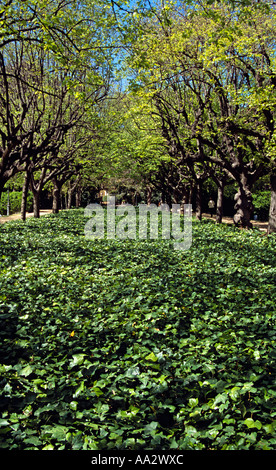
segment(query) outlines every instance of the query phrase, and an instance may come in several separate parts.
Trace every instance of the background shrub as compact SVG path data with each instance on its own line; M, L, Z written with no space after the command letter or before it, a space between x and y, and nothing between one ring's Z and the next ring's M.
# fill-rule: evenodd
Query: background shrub
M9 195L10 205L10 214L17 213L15 212L20 212L21 206L22 195L22 191L10 191ZM1 197L0 206L0 214L4 217L7 213L8 192L3 192ZM31 211L32 207L32 197L31 192L29 195L28 193L27 204L27 211Z
M253 196L254 212L257 216L259 220L268 220L270 203L270 191L259 191L252 195Z

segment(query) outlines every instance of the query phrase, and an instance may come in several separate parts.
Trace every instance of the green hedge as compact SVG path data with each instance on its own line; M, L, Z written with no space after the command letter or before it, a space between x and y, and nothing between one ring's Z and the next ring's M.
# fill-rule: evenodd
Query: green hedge
M254 214L256 214L259 220L268 220L269 215L270 199L271 195L270 191L259 191L254 194L253 193Z
M21 206L22 195L22 191L10 191L9 195L10 205L10 214L17 213L15 212L20 212ZM8 194L7 192L3 192L1 196L0 205L0 214L3 216L7 215L7 208ZM27 211L30 211L32 207L32 195L28 193L27 204Z

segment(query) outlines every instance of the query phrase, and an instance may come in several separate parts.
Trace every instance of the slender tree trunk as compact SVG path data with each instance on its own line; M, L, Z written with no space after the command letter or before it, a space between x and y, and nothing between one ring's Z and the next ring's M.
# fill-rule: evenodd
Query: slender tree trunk
M53 199L52 212L56 215L59 211L60 200L60 196L61 184L58 183L56 178L54 178L53 181L54 186L53 193Z
M150 205L151 204L152 194L152 189L149 185L146 189L147 197L147 205Z
M30 179L30 171L26 169L25 174L24 181L22 189L21 211L21 218L24 222L26 219L27 203L27 199L29 187Z
M170 192L168 190L166 197L166 202L169 206L171 209L172 203L172 196Z
M193 196L193 191L194 189L192 184L189 188L188 204L192 204Z
M217 202L216 217L216 221L217 223L221 223L222 222L223 212L223 198L224 188L224 184L225 183L221 182L218 184L217 191Z
M79 188L76 193L76 206L77 208L80 207L81 203L81 189Z
M0 176L0 201L1 199L1 198L4 188L6 184L9 179L10 178L6 178L2 176Z
M184 191L183 191L181 203L182 205L184 204L188 204L189 202L189 192L187 187L185 187Z
M30 173L30 184L31 190L33 194L33 203L34 215L35 219L40 217L40 199L43 186L45 178L46 170L46 168L43 168L41 172L40 178L38 183L35 183L34 178L32 173Z
M248 229L252 228L251 218L253 211L253 206L251 189L244 175L241 178L239 185L239 189L236 195L235 194L235 199L236 203L234 207L236 211L233 219L236 226L240 226Z
M270 204L269 217L268 230L266 231L270 234L276 232L276 173L275 173L270 176L271 191L271 197Z
M1 183L1 180L0 182L0 201L1 203L1 198L4 186L5 185Z
M71 209L72 204L72 200L73 190L71 188L68 190L67 199L67 209Z
M77 187L80 181L80 175L78 175L76 179L72 185L69 181L69 187L67 195L67 203L66 207L67 209L71 209L72 203L72 198L73 194Z
M200 180L196 185L196 218L199 220L203 219L202 218L202 183Z

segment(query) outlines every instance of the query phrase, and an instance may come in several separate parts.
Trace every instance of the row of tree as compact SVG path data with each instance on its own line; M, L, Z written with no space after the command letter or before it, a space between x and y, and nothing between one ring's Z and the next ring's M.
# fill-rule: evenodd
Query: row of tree
M236 224L250 229L253 212L252 188L260 178L270 174L271 198L269 232L276 231L276 175L275 142L276 78L275 57L276 35L275 8L267 2L247 2L237 5L226 2L203 2L169 2L158 8L152 8L150 18L137 18L137 28L140 32L139 40L130 46L127 62L132 72L130 87L132 91L128 98L134 119L138 120L137 127L150 135L159 135L159 152L152 152L151 165L156 161L156 170L147 174L149 184L159 187L164 198L187 201L194 187L197 191L196 209L198 218L202 216L202 185L209 177L215 182L218 191L217 210L217 221L221 221L223 210L223 192L225 185L235 182L237 189L234 220ZM149 160L144 154L143 169L147 167ZM136 158L135 170L138 162Z
M98 125L101 106L108 94L111 85L112 69L112 52L115 36L111 34L114 24L110 10L103 3L55 0L36 2L37 1L9 0L1 7L0 16L1 35L0 44L0 197L6 183L18 173L24 173L22 205L22 218L25 220L27 194L30 188L33 194L35 217L39 216L41 191L50 180L53 186L53 212L58 211L61 186L71 178L71 190L79 183L89 168L93 167L93 141L98 138Z
M149 204L153 190L159 190L163 202L190 202L196 190L196 217L202 217L202 187L210 178L217 186L217 222L221 221L223 210L223 193L226 185L235 183L237 190L235 198L235 224L250 228L253 211L252 189L259 179L269 174L271 187L269 232L276 231L275 109L276 103L275 37L275 9L272 1L213 2L209 0L182 2L161 1L154 4L148 0L135 3L125 1L59 0L37 1L8 0L0 13L1 32L0 51L0 195L8 181L16 175L24 173L22 205L22 218L25 218L27 192L32 189L35 215L39 216L40 195L45 185L51 182L53 195L53 211L58 212L61 189L67 184L69 206L73 190L82 191L106 187L118 192L121 187L146 192ZM115 87L118 70L125 75L121 93Z

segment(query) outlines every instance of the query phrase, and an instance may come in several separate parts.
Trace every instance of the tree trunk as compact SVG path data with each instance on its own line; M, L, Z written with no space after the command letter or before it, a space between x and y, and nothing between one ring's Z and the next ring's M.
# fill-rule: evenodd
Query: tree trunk
M223 212L223 198L224 188L224 184L225 183L221 182L218 184L217 191L217 202L216 217L216 221L217 223L221 223L222 222Z
M45 179L46 169L47 168L43 167L41 173L38 184L34 182L34 176L32 172L30 174L30 187L33 194L33 203L34 215L35 219L40 217L40 200L41 192L43 188L44 181Z
M240 226L248 229L252 228L251 218L253 211L252 195L251 190L245 178L246 177L242 177L239 185L239 189L236 195L235 194L235 199L236 203L234 207L236 211L233 219L236 226Z
M1 198L4 186L5 185L1 183L1 180L0 182L0 201L1 203Z
M67 209L71 209L72 203L72 197L79 183L81 178L79 174L76 179L72 185L69 181L69 188L67 194L67 200L66 207ZM80 205L80 202L79 203Z
M67 205L67 209L71 209L72 204L72 200L73 190L71 188L68 190Z
M194 189L193 185L190 185L189 189L188 204L192 204L193 198L193 193Z
M26 169L22 191L21 210L21 218L24 222L26 219L27 203L27 199L29 187L30 179L30 172L27 170Z
M270 205L269 216L268 231L267 229L268 234L276 232L276 173L271 175L270 179L271 189L271 196Z
M40 191L33 191L33 202L34 216L35 218L39 218L40 216Z
M60 195L61 185L59 184L58 183L56 179L53 179L54 188L53 191L53 197L52 212L53 214L57 214L59 211L60 199Z
M185 187L185 190L184 188L181 200L181 204L188 204L189 202L189 191L187 187Z
M81 204L81 189L79 188L76 193L76 207L79 208Z
M203 219L202 218L202 183L201 181L196 183L196 218L199 220Z
M150 205L151 204L152 194L152 189L149 185L146 190L147 196L147 205Z

